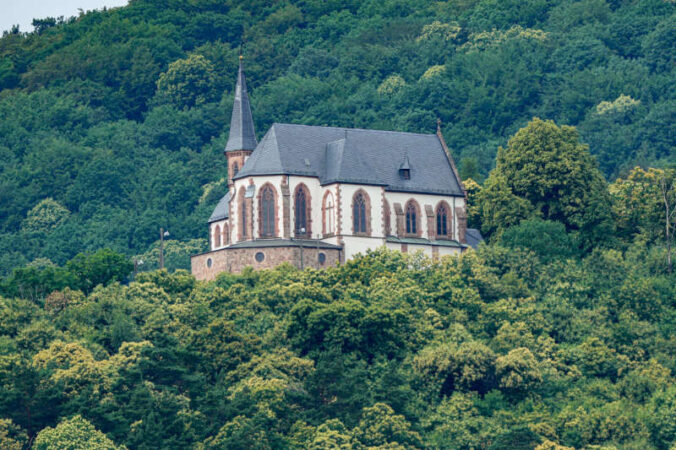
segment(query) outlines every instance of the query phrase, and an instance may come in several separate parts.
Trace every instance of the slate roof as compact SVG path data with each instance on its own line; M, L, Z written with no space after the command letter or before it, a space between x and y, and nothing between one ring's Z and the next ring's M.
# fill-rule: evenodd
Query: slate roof
M476 249L480 243L484 240L479 230L478 229L468 228L465 234L465 238L468 245L474 249Z
M235 97L231 119L231 123L228 140L226 146L225 151L250 150L256 149L257 141L255 135L254 126L243 67L242 57L240 57L239 71L235 91Z
M229 204L231 197L231 193L230 191L225 194L225 196L221 198L209 219L207 223L210 223L224 219L229 218Z
M438 136L434 134L418 134L412 133L274 123L234 179L260 175L299 175L317 177L323 185L336 182L385 186L385 190L463 196L464 193L447 157ZM407 160L410 167L410 180L403 179L399 173L400 168Z

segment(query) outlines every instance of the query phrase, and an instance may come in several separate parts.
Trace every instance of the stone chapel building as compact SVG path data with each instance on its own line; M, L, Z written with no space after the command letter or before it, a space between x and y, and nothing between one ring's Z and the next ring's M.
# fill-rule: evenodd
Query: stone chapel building
M192 273L199 279L213 279L220 271L239 272L246 267L270 268L286 261L300 268L330 266L381 246L406 252L421 250L433 257L459 253L482 240L477 230L467 230L466 195L451 155L438 126L436 134L426 134L274 123L259 143L256 139L241 56L230 131L225 151L229 191L219 202L208 221L210 251L191 257Z

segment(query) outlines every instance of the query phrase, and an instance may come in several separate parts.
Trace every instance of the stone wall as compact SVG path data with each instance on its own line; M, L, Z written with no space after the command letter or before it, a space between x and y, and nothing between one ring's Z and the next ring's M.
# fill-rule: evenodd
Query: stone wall
M262 247L258 248L226 248L193 256L191 260L192 274L199 280L213 280L218 273L225 272L240 273L244 268L249 266L255 269L266 269L273 268L284 262L288 262L299 268L309 268L324 268L336 265L339 261L340 255L340 250L334 249L319 249L312 247ZM263 257L261 262L256 257L257 253L262 253ZM320 254L324 255L324 263L319 262Z

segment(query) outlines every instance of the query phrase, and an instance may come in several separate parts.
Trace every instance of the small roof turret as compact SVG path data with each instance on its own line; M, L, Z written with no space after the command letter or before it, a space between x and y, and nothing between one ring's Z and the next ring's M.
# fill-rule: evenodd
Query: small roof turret
M410 170L410 164L408 154L406 154L404 159L401 165L400 166L400 170Z
M225 150L226 152L244 150L248 150L253 151L257 144L250 104L243 67L243 58L240 54L238 76L235 91L235 97L234 101L229 135Z
M402 179L406 180L410 180L410 165L409 160L408 153L406 153L403 161L399 169L399 173Z

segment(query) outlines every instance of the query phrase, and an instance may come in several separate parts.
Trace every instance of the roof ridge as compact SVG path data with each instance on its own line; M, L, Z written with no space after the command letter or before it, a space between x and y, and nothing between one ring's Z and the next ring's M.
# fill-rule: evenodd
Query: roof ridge
M436 133L419 133L404 131L386 130L372 129L329 126L316 125L298 124L288 123L274 122L272 126L278 125L298 127L325 128L340 130L347 130L357 132L372 132L394 134L405 134L421 136L436 136Z

